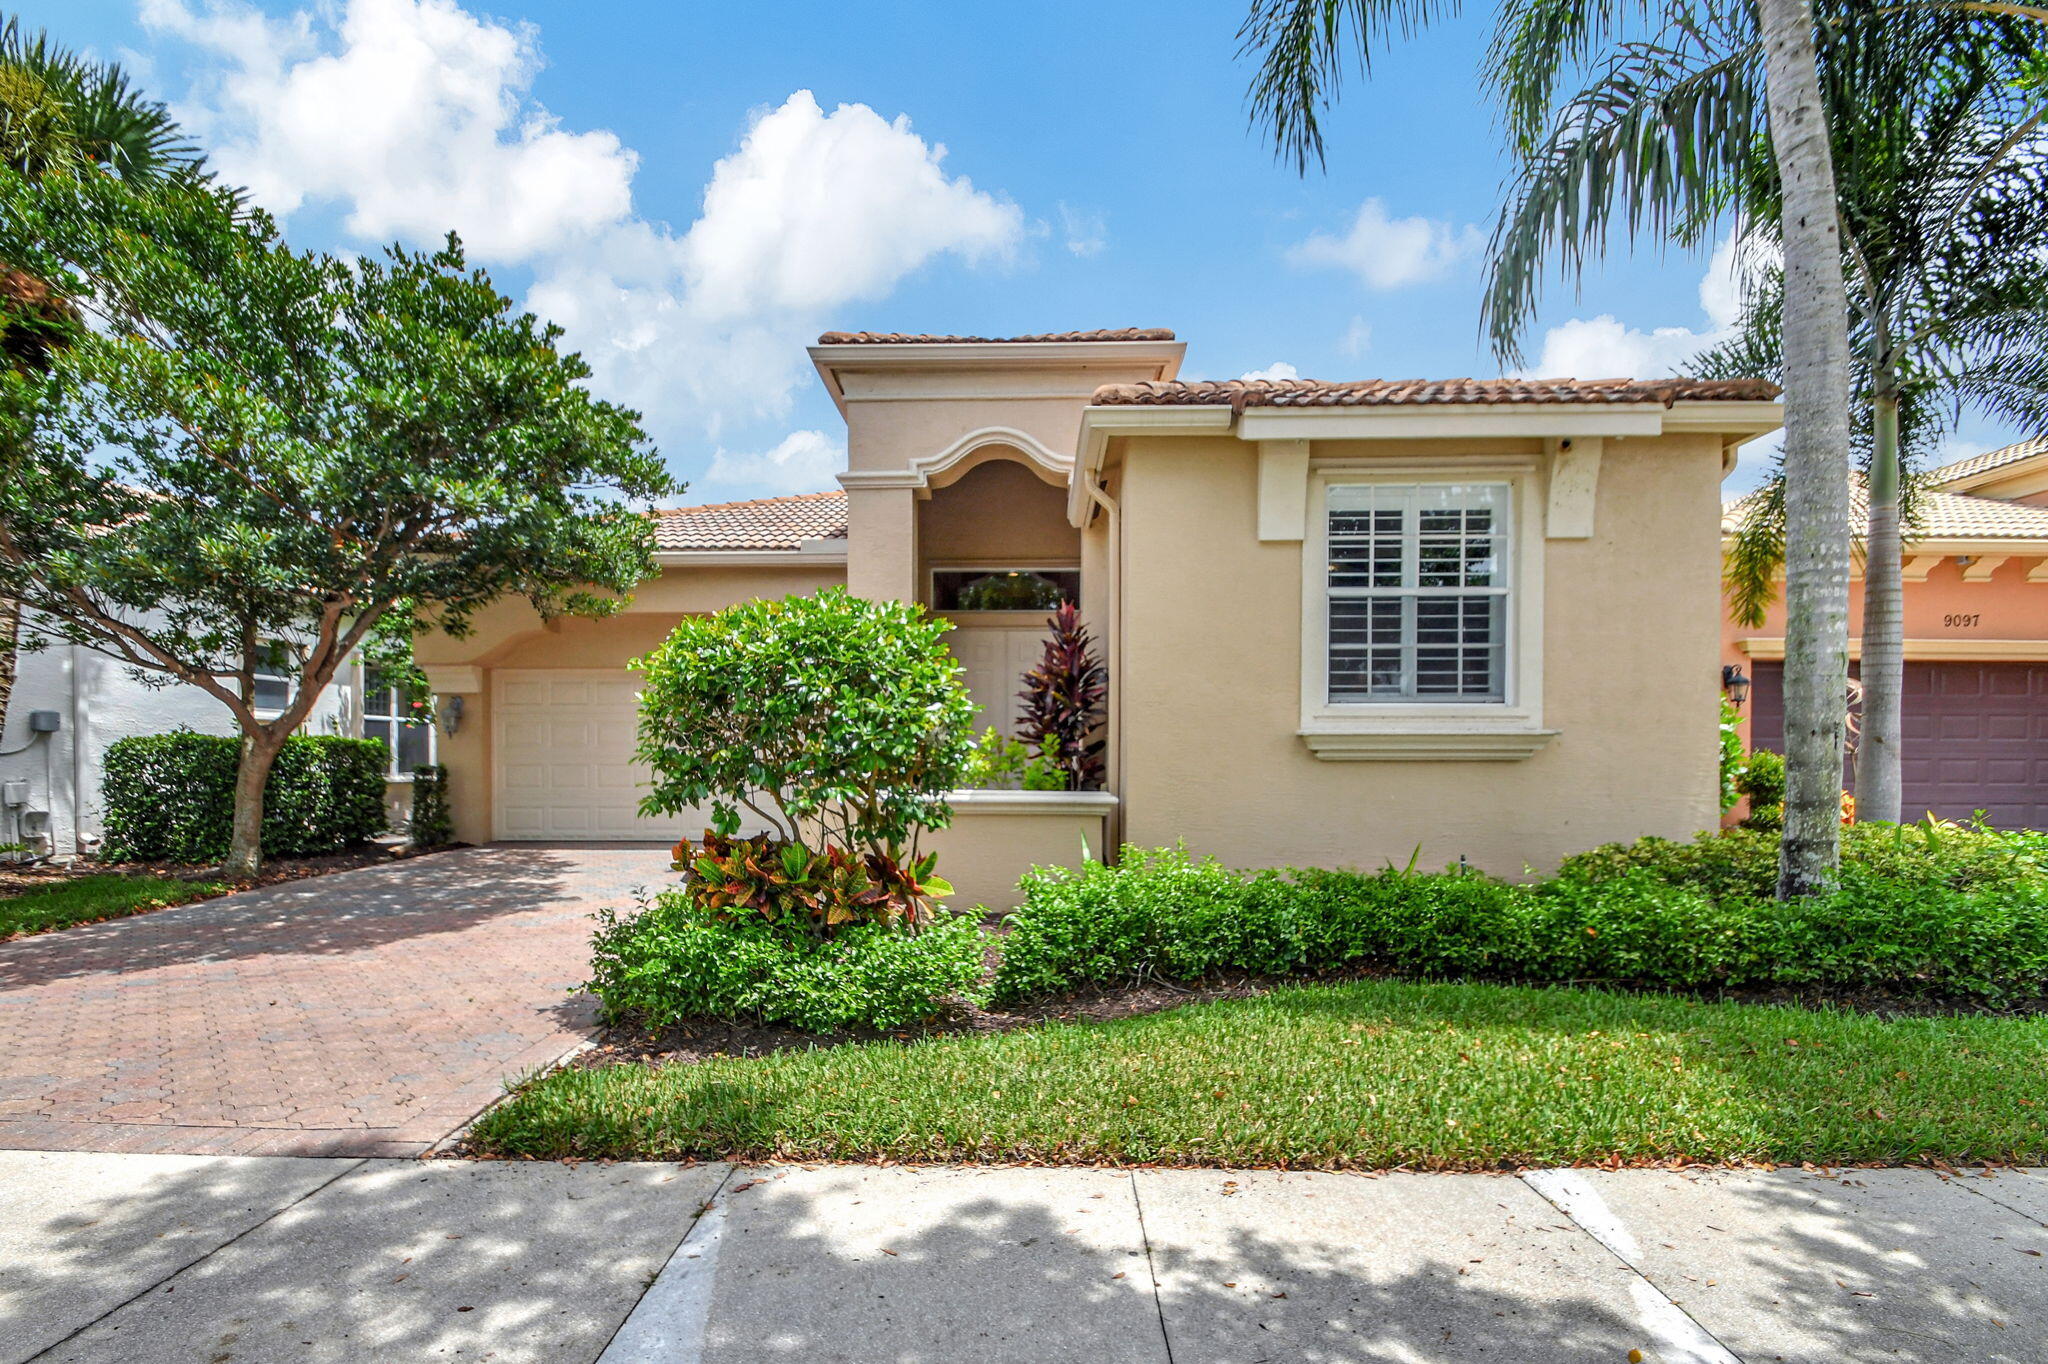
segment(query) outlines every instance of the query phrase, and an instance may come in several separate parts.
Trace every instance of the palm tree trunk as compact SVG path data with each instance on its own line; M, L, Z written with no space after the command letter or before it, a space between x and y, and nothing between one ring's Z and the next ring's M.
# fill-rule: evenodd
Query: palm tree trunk
M1897 395L1882 378L1874 402L1874 446L1868 485L1869 503L1861 645L1862 721L1855 764L1855 795L1858 820L1899 822L1902 807L1901 748L1904 634L1904 600L1900 508L1899 404Z
M1812 14L1808 0L1759 0L1773 148L1783 187L1785 432L1787 616L1784 697L1787 786L1778 893L1782 899L1810 895L1831 884L1840 859L1839 798L1846 714L1848 585L1850 572L1848 423L1849 351L1836 190L1830 142L1818 85Z

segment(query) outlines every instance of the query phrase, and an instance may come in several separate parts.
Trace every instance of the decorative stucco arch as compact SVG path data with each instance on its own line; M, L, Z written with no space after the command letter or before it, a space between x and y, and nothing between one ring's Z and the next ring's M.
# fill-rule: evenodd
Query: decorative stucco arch
M1012 452L1025 456L1021 462L1043 481L1062 490L1068 485L1073 460L1051 449L1026 432L1006 426L989 426L966 433L939 451L909 460L907 470L912 475L911 486L924 488L948 486L988 459L1008 457Z

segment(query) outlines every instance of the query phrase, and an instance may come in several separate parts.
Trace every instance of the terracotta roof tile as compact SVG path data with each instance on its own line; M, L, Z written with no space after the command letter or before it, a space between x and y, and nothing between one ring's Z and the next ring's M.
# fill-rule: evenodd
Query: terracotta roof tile
M876 344L1003 344L1154 341L1173 341L1176 335L1169 329L1126 328L1122 329L1076 331L999 337L960 335L826 331L818 339L819 345Z
M845 493L837 490L745 501L657 510L651 513L656 523L656 548L661 551L797 550L808 539L843 539L847 533L847 506Z
M2048 452L2048 436L2039 436L1997 449L1956 461L1933 470L1927 476L1928 481L1938 486L1978 476Z
M1681 400L1774 400L1781 392L1776 385L1757 379L1710 380L1682 379L1643 380L1499 379L1319 381L1311 380L1244 380L1147 382L1107 385L1094 392L1095 405L1229 405L1238 410L1248 407L1366 407L1408 405L1489 405L1527 403L1671 404Z
M2016 539L2048 541L2048 508L1965 494L1929 490L1918 495L1917 524L1905 528L1907 547L1922 540ZM1734 534L1762 494L1752 493L1724 505L1722 527L1725 534ZM1868 502L1860 477L1852 483L1850 494L1850 531L1860 536L1867 524Z

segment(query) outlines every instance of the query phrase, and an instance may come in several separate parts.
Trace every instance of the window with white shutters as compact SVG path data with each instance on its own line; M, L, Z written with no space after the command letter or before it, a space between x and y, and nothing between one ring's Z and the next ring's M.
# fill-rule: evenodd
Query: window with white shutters
M1507 698L1511 486L1505 483L1331 484L1327 491L1327 704L1437 703L1503 703Z

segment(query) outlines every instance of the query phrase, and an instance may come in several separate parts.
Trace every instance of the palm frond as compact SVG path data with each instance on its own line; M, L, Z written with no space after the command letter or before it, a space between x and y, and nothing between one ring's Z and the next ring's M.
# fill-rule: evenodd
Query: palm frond
M1441 18L1456 16L1461 7L1459 0L1256 0L1238 33L1239 56L1259 62L1247 95L1253 123L1264 129L1277 154L1304 174L1312 158L1319 167L1325 163L1325 146L1318 114L1336 101L1347 73L1367 74L1374 53L1388 37L1407 38Z

